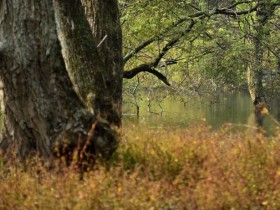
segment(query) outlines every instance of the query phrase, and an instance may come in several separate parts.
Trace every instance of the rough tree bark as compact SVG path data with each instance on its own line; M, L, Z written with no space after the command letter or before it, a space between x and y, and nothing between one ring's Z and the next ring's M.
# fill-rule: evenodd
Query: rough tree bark
M84 43L91 45L95 44L97 51L92 56L98 54L100 58L94 59L99 61L99 69L101 69L100 74L102 77L96 81L100 84L95 84L93 88L97 90L95 94L87 93L86 101L90 104L93 102L94 111L103 118L116 125L121 125L122 95L122 83L123 69L122 46L122 33L120 21L120 17L117 0L82 0L84 11L79 10L80 12L79 16L84 18L78 20L84 23L83 36L90 38L91 42ZM72 6L75 1L72 0L67 3L70 16ZM97 71L93 68L89 69L86 74L92 74ZM87 83L91 86L93 85L92 80L88 80ZM76 5L80 8L80 1L76 1ZM81 68L77 71L84 71L84 68ZM72 33L74 39L78 37ZM65 10L67 7L59 7ZM84 14L86 14L87 22L86 21ZM65 21L62 21L64 27ZM103 90L106 86L106 92ZM85 32L85 27L87 28L86 33ZM74 16L79 14L73 14ZM85 39L85 37L80 38Z
M0 141L0 147L5 151L15 151L22 158L34 153L38 153L42 156L48 158L53 156L56 147L61 146L68 145L67 148L74 147L80 144L81 148L87 147L94 150L90 153L97 153L106 154L110 153L115 149L117 141L114 133L106 123L98 121L94 115L87 110L75 92L66 70L57 35L53 4L52 0L42 0L38 1L28 0L0 0L0 76L4 86L4 101L5 109L3 138Z

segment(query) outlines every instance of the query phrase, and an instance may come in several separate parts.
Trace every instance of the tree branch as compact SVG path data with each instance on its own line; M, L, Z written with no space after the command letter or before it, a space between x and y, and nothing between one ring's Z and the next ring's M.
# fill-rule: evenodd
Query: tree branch
M165 76L161 73L154 69L152 65L148 64L143 64L139 66L132 69L133 70L125 71L123 73L123 78L130 79L137 75L138 73L143 72L148 72L154 75L159 79L165 83L166 85L170 86L170 84Z
M221 8L223 9L216 8L214 12L214 14L222 14L226 15L235 16L246 14L256 11L260 4L258 2L256 5L248 10L242 11L236 12L238 11L232 11L231 9L227 8Z
M179 20L175 23L165 29L163 32L158 35L151 38L147 40L142 43L131 52L125 55L123 59L124 63L124 64L131 58L136 54L153 42L157 40L162 38L163 35L166 34L166 33L179 25L189 19L189 17L185 17L185 18ZM201 15L202 13L201 11L200 13L196 13L196 15Z
M158 79L162 80L166 85L170 86L170 84L165 76L159 72L155 70L155 68L159 63L160 61L164 56L180 39L182 37L191 31L191 30L195 24L195 21L192 20L191 23L187 29L182 32L181 33L180 35L173 39L168 42L164 47L161 52L154 60L154 61L149 64L142 64L139 66L129 71L124 71L123 76L123 78L127 78L128 79L132 78L139 73L145 71L153 74L158 77Z

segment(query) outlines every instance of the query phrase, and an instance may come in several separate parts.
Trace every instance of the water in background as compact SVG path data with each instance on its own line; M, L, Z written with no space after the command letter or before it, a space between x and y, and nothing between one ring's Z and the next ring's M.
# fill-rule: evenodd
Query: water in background
M151 102L150 111L148 105L148 100L143 99L138 101L140 108L140 114L138 119L136 115L136 107L133 105L128 103L124 103L123 111L124 115L124 124L133 122L134 123L145 125L151 127L163 127L167 126L172 127L186 127L190 124L195 122L204 121L214 129L216 129L226 123L230 123L239 128L247 128L250 118L253 114L253 105L248 93L244 92L228 92L219 94L209 99L187 96L189 97L184 97L183 101L177 98L171 97L165 99L160 103L155 100ZM274 118L280 121L280 98L278 99L274 99L269 102L270 106L270 115ZM264 128L266 132L270 134L275 130L276 124L270 117L266 117L264 121Z
M138 118L136 115L136 108L134 104L124 102L123 111L123 118L124 124L131 123L148 126L153 128L168 127L178 127L183 128L193 123L204 121L214 129L217 129L226 123L230 123L238 129L243 130L247 129L250 119L253 114L253 105L248 93L244 92L228 92L219 94L209 99L189 96L182 98L184 100L173 97L169 97L160 101L156 99L151 100L151 105L149 110L148 99L137 100L140 107L140 114ZM270 108L269 112L272 117L280 123L280 98L269 101ZM268 134L272 134L277 126L275 122L270 117L266 117L264 121L264 129ZM3 116L0 112L0 128L2 128L2 120Z

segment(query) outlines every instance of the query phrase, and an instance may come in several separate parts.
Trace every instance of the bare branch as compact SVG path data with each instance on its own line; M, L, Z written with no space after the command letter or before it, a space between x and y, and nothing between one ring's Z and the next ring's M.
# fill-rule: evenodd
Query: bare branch
M170 86L170 84L165 76L161 73L156 70L149 64L143 64L137 67L132 69L133 70L125 71L123 73L123 78L130 79L137 75L138 73L143 72L148 72L154 75L159 79L165 83L166 85Z

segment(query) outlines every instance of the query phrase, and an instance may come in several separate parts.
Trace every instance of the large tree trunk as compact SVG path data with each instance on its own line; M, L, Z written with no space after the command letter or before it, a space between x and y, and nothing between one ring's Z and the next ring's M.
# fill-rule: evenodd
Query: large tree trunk
M101 153L114 151L116 140L113 133L107 125L96 120L93 114L86 110L83 104L75 92L66 70L62 56L56 30L53 4L52 0L42 0L38 1L28 0L2 0L0 6L0 75L4 85L4 101L5 109L3 137L0 143L1 148L6 151L11 148L16 149L17 154L21 157L34 153L38 153L45 157L53 156L56 145L60 146L65 144L73 146L88 144L94 145L95 152L101 151Z
M56 18L59 29L59 35L63 50L63 55L71 78L78 92L85 104L92 108L95 114L111 123L120 126L121 122L122 88L122 73L123 69L122 58L122 38L118 7L116 0L102 1L104 0L88 1L86 12L91 24L91 27L87 20L80 0L54 0L56 13Z
M120 20L120 15L117 0L91 0L92 4L93 17L90 23L93 34L98 47L97 48L99 54L101 58L105 68L106 74L104 74L108 88L108 93L112 101L108 105L108 107L100 106L101 113L106 113L108 109L110 114L106 119L117 124L121 123L122 95L123 64L122 45L122 32ZM118 110L117 112L112 110ZM88 20L91 18L89 16Z

